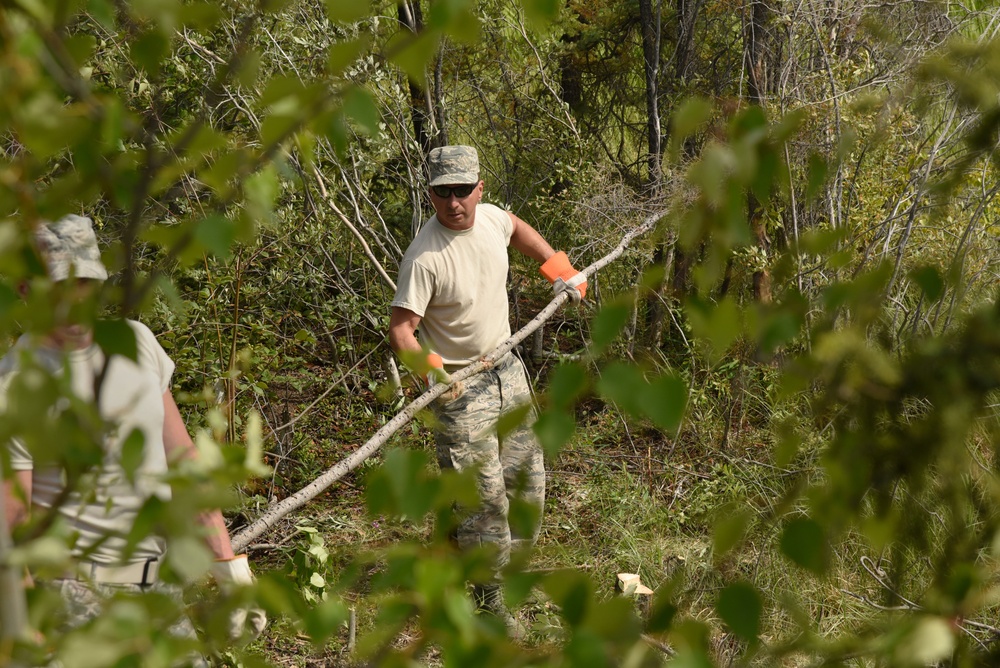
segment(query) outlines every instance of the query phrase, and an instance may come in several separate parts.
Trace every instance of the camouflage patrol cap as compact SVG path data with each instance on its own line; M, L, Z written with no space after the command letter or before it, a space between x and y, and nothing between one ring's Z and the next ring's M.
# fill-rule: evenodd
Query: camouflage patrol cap
M55 281L65 280L71 275L77 278L104 280L108 278L107 271L101 260L96 236L91 218L70 214L53 223L46 221L41 222L35 230L35 239L50 278Z
M474 147L457 145L440 147L431 150L428 157L428 161L430 173L430 186L443 185L470 184L478 183L479 176L478 154Z

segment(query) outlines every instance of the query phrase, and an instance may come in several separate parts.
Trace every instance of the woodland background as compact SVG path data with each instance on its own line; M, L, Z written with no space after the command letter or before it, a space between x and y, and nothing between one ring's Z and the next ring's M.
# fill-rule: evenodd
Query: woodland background
M175 578L191 583L191 608L221 663L432 665L996 665L998 563L997 388L1000 383L1000 304L996 303L1000 18L994 2L807 0L480 0L267 0L259 2L20 0L0 6L0 327L8 337L45 326L47 289L27 240L36 221L79 211L95 218L116 276L93 309L99 344L116 355L135 349L118 317L137 317L150 325L177 364L174 389L209 464L177 473L173 502L148 508L142 528L168 533ZM401 252L430 211L423 158L431 147L452 143L478 147L488 200L515 211L582 267L598 260L647 219L658 223L590 281L587 304L558 310L520 349L539 390L539 435L548 454L550 487L538 548L510 569L507 594L533 632L517 647L472 612L463 584L486 561L453 552L446 540L453 500L470 498L470 480L437 474L429 432L417 422L396 433L382 451L248 545L259 585L235 598L216 598L201 578L208 564L188 519L196 508L224 502L234 534L349 455L420 393L403 371L403 394L393 390L394 363L384 335ZM167 665L190 650L160 632L180 611L154 598L112 600L102 618L81 631L61 634L52 621L57 602L39 590L26 592L31 637L11 632L14 606L6 595L0 662L32 663L54 652L65 666ZM66 556L50 522L39 518L1 545L7 570L59 568ZM533 264L513 254L509 285L513 329L528 323L552 296ZM225 647L219 628L227 607L253 598L275 620L262 638L245 648ZM611 590L616 572L636 572L657 594L647 615ZM59 431L65 462L80 462L88 444L79 420ZM4 416L0 432L45 438L38 413ZM39 412L59 398L58 383L31 389ZM25 278L36 286L26 303L15 292Z

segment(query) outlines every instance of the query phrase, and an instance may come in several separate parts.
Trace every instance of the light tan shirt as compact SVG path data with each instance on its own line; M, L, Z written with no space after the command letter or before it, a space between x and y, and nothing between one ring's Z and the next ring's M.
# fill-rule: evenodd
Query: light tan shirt
M59 508L60 519L70 538L74 555L96 563L116 565L122 562L128 535L143 504L153 496L168 501L170 489L163 479L167 466L163 437L164 411L162 395L168 389L174 365L148 328L138 322L127 321L135 335L138 351L138 363L117 355L112 358L100 392L100 416L108 424L102 444L103 462L84 478ZM94 380L104 364L104 352L95 344L85 349L65 352L37 345L25 335L0 361L0 417L16 423L19 398L10 391L15 377L31 368L22 365L22 355L31 355L36 363L55 377L64 378L68 372L73 395L84 401L94 401ZM47 509L57 502L66 484L65 470L55 465L67 444L52 442L29 444L15 437L7 443L12 470L32 470L32 504ZM165 543L160 537L148 536L138 543L128 562L158 558L164 553ZM121 461L132 456L133 447L140 453L134 473L130 477ZM59 404L48 411L49 427L55 435ZM125 445L133 431L132 441Z
M400 266L396 293L391 306L405 308L421 316L419 335L421 342L440 355L447 366L455 368L474 362L494 349L511 335L506 283L509 264L506 250L515 226L507 212L493 205L480 203L477 207L474 224L469 230L455 231L441 225L435 215L427 221L408 248Z

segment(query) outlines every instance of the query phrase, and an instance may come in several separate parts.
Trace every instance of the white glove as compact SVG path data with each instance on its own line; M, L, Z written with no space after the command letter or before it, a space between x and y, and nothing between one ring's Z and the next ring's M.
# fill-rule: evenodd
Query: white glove
M586 275L574 268L565 252L559 251L553 255L540 266L540 273L552 283L554 294L566 292L574 304L579 304L586 294L587 282Z
M428 357L428 361L430 368L425 378L429 390L439 383L451 384L451 386L446 392L436 399L439 403L447 403L455 400L461 396L464 390L464 386L461 381L453 383L449 374L444 370L442 361L440 356L435 353L431 353Z
M585 273L579 272L564 282L563 278L556 278L553 283L553 292L556 296L561 292L567 292L572 303L577 305L581 303L583 296L578 288L579 285L588 282Z
M253 585L254 579L247 556L243 554L228 560L219 560L214 562L212 569L216 582L223 591L229 592L239 587ZM239 640L244 639L248 642L259 636L267 625L267 618L264 609L255 608L238 608L230 613L229 624L229 635L232 640Z

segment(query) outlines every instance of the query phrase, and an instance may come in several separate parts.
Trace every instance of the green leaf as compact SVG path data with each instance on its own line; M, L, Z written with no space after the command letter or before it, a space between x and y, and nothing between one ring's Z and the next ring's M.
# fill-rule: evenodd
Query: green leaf
M769 202L773 193L777 191L780 185L780 181L784 166L781 158L774 146L764 145L758 153L756 168L750 184L751 190L759 202L765 205Z
M244 185L244 190L248 214L257 221L268 222L272 221L274 204L280 192L281 186L277 171L273 164L268 164L257 173L247 179Z
M238 70L234 76L234 80L241 85L247 88L255 88L260 72L261 63L263 56L257 49L250 49L240 60Z
M563 659L569 666L585 666L589 668L609 668L614 665L608 660L607 649L603 640L598 634L588 628L575 629L575 631L563 648L564 655Z
M368 16L371 11L371 4L370 0L326 0L327 15L330 21L336 23L352 23L360 20Z
M535 30L542 29L558 18L561 7L561 3L556 0L521 0L521 3L524 8L526 17L530 26Z
M267 477L272 473L271 468L264 463L263 428L261 416L257 411L251 411L246 422L245 438L246 448L243 465L249 474L258 477Z
M227 259L230 255L231 246L235 239L235 229L232 221L220 214L214 214L199 221L195 224L194 233L195 240L198 244L212 255L221 259Z
M593 583L585 574L574 570L561 570L550 574L546 579L543 586L555 604L560 607L561 613L572 628L581 625L589 612L589 607L593 600Z
M15 111L18 128L18 139L33 153L33 157L37 159L49 157L78 142L80 137L90 130L91 126L83 108L77 105L64 106L61 102L45 94L38 94L24 101Z
M298 129L301 124L301 120L298 115L290 115L283 113L273 113L264 118L261 124L260 137L263 146L270 149L292 138L293 132ZM289 100L289 102L295 104L295 109L299 108L295 100Z
M734 633L749 642L754 642L759 634L762 609L761 599L755 588L747 582L737 582L727 586L719 595L716 607L720 616Z
M129 324L124 320L97 320L94 326L94 339L107 356L120 355L134 361L137 360L138 351L134 332Z
M166 559L172 570L178 574L185 581L192 582L197 580L207 573L212 563L212 557L201 537L189 536L182 536L169 543Z
M502 414L497 422L497 435L502 439L516 429L522 426L525 422L529 414L533 412L533 406L529 403L510 410Z
M317 124L330 142L335 152L339 156L343 156L345 153L349 144L349 129L346 117L342 109L337 109L336 111L325 116L322 123Z
M807 173L805 194L806 200L811 200L821 193L823 187L827 179L829 168L827 161L818 153L812 152L809 156L807 168Z
M901 640L895 650L895 657L899 665L910 666L918 666L939 665L952 657L956 644L955 632L948 620L938 617L922 616Z
M631 299L620 298L605 304L594 318L591 327L591 340L595 355L599 355L602 351L616 339L629 320L633 306Z
M105 101L103 118L101 124L101 140L104 151L108 152L122 150L123 146L122 142L125 136L125 125L127 113L121 100L114 97Z
M310 639L314 644L319 645L339 630L340 626L349 619L349 611L341 598L330 598L319 602L315 607L306 611L303 617L304 628Z
M424 85L426 69L437 51L437 38L428 31L416 36L406 31L398 31L386 44L385 50L390 56L390 62L401 68L413 82Z
M680 426L687 400L687 385L683 380L669 375L664 375L654 380L639 393L639 404L646 415L660 428L667 431L674 431Z
M63 43L66 50L69 54L75 64L79 67L86 63L93 55L97 45L96 38L91 35L83 34L78 34L66 38Z
M782 552L798 565L816 574L823 574L826 570L828 559L825 533L821 525L809 518L796 518L787 523L781 535L780 543Z
M549 410L542 413L533 425L533 430L540 442L547 457L551 458L556 456L569 440L575 431L576 423L573 416L561 410Z
M247 161L252 159L246 150L238 149L214 156L205 169L201 170L198 175L200 180L214 190L217 195L225 195L228 189L229 183Z
M435 34L442 31L450 37L459 42L470 46L475 44L479 41L481 33L480 18L475 11L476 3L472 0L443 0L439 2L430 3L430 11L425 14L425 27L429 34Z
M739 508L734 504L727 504L719 514L713 525L713 554L717 558L723 557L734 547L743 540L752 516L749 510Z
M276 75L267 82L258 100L258 105L262 108L270 108L289 98L293 98L288 108L295 109L295 99L304 93L306 86L299 77L284 75Z
M606 366L601 372L596 385L599 394L618 405L621 409L634 416L641 415L641 408L639 396L647 384L638 369L633 366L619 362L615 362Z
M680 150L686 140L700 127L708 122L713 112L713 105L706 98L690 97L683 101L672 117L672 131L670 135L669 154L672 161L678 161L680 157Z
M387 452L382 465L368 476L366 483L366 498L369 510L373 515L390 514L419 521L431 510L438 495L440 482L436 476L431 475L428 469L429 462L426 453L405 449L394 448Z
M544 575L538 571L531 571L517 570L504 575L504 581L505 593L509 601L515 605L521 602L531 594L532 589L539 586L544 579Z
M716 304L694 298L688 300L685 310L692 329L695 335L710 344L710 355L712 359L717 359L723 355L737 339L741 332L741 315L739 307L732 297L727 296Z
M506 493L510 494L516 491L518 493L509 501L508 522L512 535L525 536L531 536L535 534L535 530L538 526L541 518L541 511L536 503L526 500L520 495L527 480L519 480L514 486L508 485Z
M766 311L763 307L757 307L754 330L754 334L762 352L770 353L791 342L799 335L804 322L803 311L799 309L806 304L804 300L789 299L777 310Z
M767 118L763 108L755 104L746 107L739 112L732 120L730 124L731 132L733 139L744 139L750 136L762 136L762 132L766 130L767 126Z
M139 428L133 428L122 443L120 458L120 463L129 481L135 483L136 477L136 473L144 460L145 446L145 436Z
M374 136L379 133L380 114L370 93L360 87L350 87L343 94L343 108L346 115L354 120L364 134Z
M589 381L586 373L581 364L573 363L563 363L556 367L549 377L548 397L553 406L562 409L569 409L581 395L586 391Z
M327 65L327 74L331 76L338 76L343 73L347 67L358 59L361 54L369 48L371 41L367 35L362 35L356 39L343 42L336 42L331 45L328 50Z
M137 68L144 71L152 78L156 78L159 74L162 60L169 52L170 46L169 41L161 30L154 29L141 34L130 46L130 58Z
M9 317L13 309L22 302L15 290L6 283L0 283L0 318Z
M161 19L161 23L168 25L178 22L187 27L205 32L217 25L224 16L219 2L210 1L206 2L187 2L179 3L176 7L174 20L166 18ZM163 5L161 0L157 3Z
M651 632L664 632L670 629L677 614L678 609L668 596L658 593L655 597L651 607L650 615L647 621L647 630Z
M111 32L117 31L116 22L116 15L114 3L109 0L88 0L87 5L87 13L92 17L104 28Z
M910 273L911 279L919 286L926 297L931 302L935 302L943 295L945 284L943 279L937 268L933 266L926 265L913 269Z

